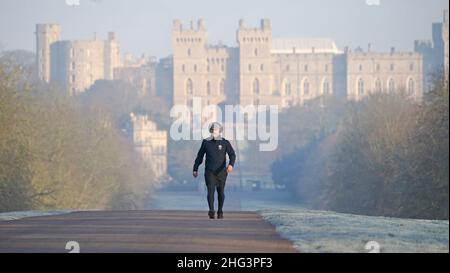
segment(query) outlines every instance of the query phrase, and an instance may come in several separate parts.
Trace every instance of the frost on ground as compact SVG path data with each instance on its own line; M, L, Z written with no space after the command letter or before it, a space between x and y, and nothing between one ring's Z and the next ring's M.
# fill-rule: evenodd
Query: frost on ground
M72 211L65 210L62 210L58 211L28 211L10 212L0 213L0 221L14 220L23 219L21 218L40 216L56 215L61 214L69 213Z
M301 252L369 252L370 249L381 252L449 252L449 221L435 220L421 220L366 216L302 209L292 210L263 210L259 211L263 218L273 224L282 236L292 241L297 250Z

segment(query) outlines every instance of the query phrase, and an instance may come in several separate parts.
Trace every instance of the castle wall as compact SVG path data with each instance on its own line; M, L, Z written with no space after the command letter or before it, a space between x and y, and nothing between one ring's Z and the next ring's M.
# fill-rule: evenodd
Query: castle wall
M61 27L56 24L37 24L35 33L36 37L36 63L38 76L42 81L49 82L51 73L51 47L52 43L60 40L61 31Z

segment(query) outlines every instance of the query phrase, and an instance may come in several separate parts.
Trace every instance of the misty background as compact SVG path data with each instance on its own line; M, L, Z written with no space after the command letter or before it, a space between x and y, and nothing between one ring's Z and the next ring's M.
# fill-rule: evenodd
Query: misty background
M168 172L173 179L170 183L179 193L158 192L160 184L135 153L130 135L130 112L146 114L162 129L167 131L170 126L168 103L154 95L139 96L137 89L122 81L99 79L80 96L72 97L57 88L34 77L36 37L34 33L37 23L56 23L62 25L62 40L84 40L93 38L95 33L103 40L107 31L114 31L119 41L121 53L146 54L162 58L172 53L170 32L173 19L180 18L186 26L191 19L204 18L210 42L236 46L235 35L239 19L244 18L248 26L256 26L261 18L270 18L274 37L322 37L334 39L341 50L345 46L365 48L370 42L374 51L388 51L392 45L400 51L413 51L414 40L431 38L431 23L442 21L442 10L449 7L447 1L380 0L379 5L368 5L365 0L325 1L152 1L80 0L80 5L73 5L74 0L25 1L0 1L0 211L67 209L206 208L202 176L192 179L192 165L200 143L168 141ZM433 87L424 99L425 104L417 104L401 94L377 94L357 103L328 97L313 100L304 107L296 106L283 111L280 116L280 145L276 152L260 153L255 143L248 143L249 168L257 174L270 174L280 191L240 193L227 194L226 209L245 210L265 207L302 207L358 214L427 219L448 219L448 82L436 77ZM231 179L238 180L238 171L229 177L227 190L232 192Z
M307 0L303 1L293 0L248 0L244 1L234 0L220 1L194 0L190 1L156 0L149 1L145 0L122 1L118 0L79 0L80 5L68 5L74 0L0 0L0 45L4 50L21 49L35 51L35 23L59 23L63 31L62 39L73 40L92 38L95 32L101 39L109 31L115 31L119 40L122 53L129 52L138 57L143 53L161 58L171 54L170 31L173 19L179 18L187 25L190 20L204 18L209 35L209 42L213 44L220 42L229 46L236 46L235 32L240 18L244 19L248 25L258 25L260 18L270 18L275 37L322 37L334 39L341 50L346 46L353 48L360 46L364 48L370 43L375 51L388 51L392 45L401 51L412 51L414 39L426 39L431 36L430 22L440 22L443 8L448 8L448 0L380 0L378 5L368 5L366 0Z

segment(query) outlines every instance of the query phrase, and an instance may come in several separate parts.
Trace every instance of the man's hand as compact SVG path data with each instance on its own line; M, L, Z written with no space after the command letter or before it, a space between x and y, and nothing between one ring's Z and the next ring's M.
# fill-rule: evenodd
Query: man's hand
M227 168L227 173L231 173L233 170L233 166L232 165L228 165Z
M198 176L198 172L197 171L193 171L193 177L197 177Z

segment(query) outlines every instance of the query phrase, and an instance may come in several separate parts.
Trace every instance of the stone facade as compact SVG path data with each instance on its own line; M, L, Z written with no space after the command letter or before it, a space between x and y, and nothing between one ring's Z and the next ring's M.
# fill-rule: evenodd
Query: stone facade
M445 77L448 81L449 77L449 12L448 10L444 10L444 16L442 28L442 35L444 51L444 71Z
M37 70L40 79L46 82L55 82L72 95L80 94L90 87L97 79L105 79L112 80L114 76L114 68L121 66L119 42L117 40L114 33L110 32L106 40L99 40L95 38L92 40L78 40L72 41L60 39L61 29L59 25L53 24L38 24L36 28L37 54Z
M192 96L202 97L204 105L214 104L216 105L224 102L232 94L238 95L237 90L236 71L230 66L236 63L235 55L232 49L221 45L212 46L207 44L207 33L202 20L199 20L195 29L192 22L190 28L184 30L179 20L175 20L173 24L172 33L173 59L173 104L179 104L192 106Z
M107 40L96 40L98 39L83 41L59 41L52 44L51 51L51 59L52 67L51 80L58 83L72 95L76 95L86 90L99 79L113 79L113 74L114 68L120 65L120 55L118 43L113 33L109 33Z
M357 100L372 93L387 93L404 92L418 101L422 100L422 58L421 54L412 52L395 52L394 47L390 53L365 52L359 51L346 53L347 67L347 98Z
M444 10L443 15L443 21L439 23L432 23L432 40L416 40L414 43L414 51L421 54L423 57L423 85L425 91L431 87L432 81L435 77L437 72L443 71L445 77L448 79L448 46L449 48L448 39L448 10Z
M167 144L168 140L167 132L165 131L158 130L156 124L145 115L138 115L131 113L130 115L133 126L133 140L136 150L151 169L157 179L164 179L167 174Z
M126 82L137 89L138 95L141 97L148 95L156 95L156 73L157 61L153 58L147 58L143 56L133 63L129 58L125 58L123 65L114 69L114 80L121 80Z
M60 40L61 36L61 27L56 24L37 24L35 33L36 37L36 58L37 72L39 79L46 82L50 82L51 60L51 55L50 48L53 43Z
M174 20L172 32L173 60L173 105L191 105L193 96L200 97L205 104L239 103L243 105L277 105L281 108L303 103L324 95L342 95L352 99L359 99L371 93L406 90L415 100L421 100L423 91L423 75L422 54L411 52L375 52L358 50L354 52L338 49L333 40L324 38L306 39L297 38L291 39L273 39L271 23L268 19L262 19L258 28L247 28L242 20L238 23L236 48L219 45L212 46L207 43L208 35L202 20L198 20L196 28L191 21L191 27L185 30L179 20Z

